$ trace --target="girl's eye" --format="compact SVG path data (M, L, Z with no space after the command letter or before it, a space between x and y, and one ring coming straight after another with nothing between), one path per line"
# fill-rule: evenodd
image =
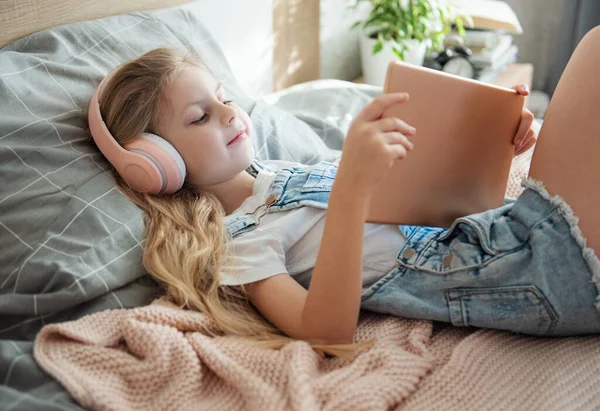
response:
M196 125L204 123L207 119L208 118L208 114L204 114L200 119L196 120L191 123L192 124ZM226 105L230 105L234 102L231 100L226 100L222 102L222 103Z
M204 114L201 118L197 120L192 122L191 124L201 124L205 122L208 117L208 114Z

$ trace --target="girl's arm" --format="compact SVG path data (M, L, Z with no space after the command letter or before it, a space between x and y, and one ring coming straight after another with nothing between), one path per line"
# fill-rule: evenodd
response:
M403 93L380 95L361 111L351 126L343 146L343 153L330 196L324 231L308 291L306 291L289 276L279 275L254 283L246 287L251 301L264 316L277 327L291 337L329 344L351 343L357 326L362 288L362 261L363 233L369 199L376 184L398 159L404 158L413 146L406 136L415 134L415 130L400 119L389 117L383 118L383 114L389 107L406 101L409 96Z
M334 184L330 198L324 231L302 316L302 325L317 340L328 343L351 343L356 329L360 307L362 284L363 233L368 202L366 198L345 185Z
M322 240L308 292L288 274L274 276L245 286L249 299L267 320L287 335L294 338L308 340L314 343L336 344L352 342L358 319L362 286L362 246L366 204L352 193L344 195L339 191L337 196L331 196Z

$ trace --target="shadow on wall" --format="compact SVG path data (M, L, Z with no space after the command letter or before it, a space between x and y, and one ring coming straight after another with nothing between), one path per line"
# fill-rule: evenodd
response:
M554 91L562 73L569 59L579 42L585 35L589 31L600 24L600 1L596 0L565 0L561 24L558 37L556 41L556 50L553 63L549 77L544 90L551 95Z
M519 62L526 63L532 63L534 68L533 90L543 90L551 96L566 65L575 48L583 36L591 29L600 24L600 0L505 0L513 9L517 15L524 29L524 35L514 37L514 41L519 47Z
M319 78L319 0L273 0L273 22L275 35L273 52L274 90L279 90L294 84Z

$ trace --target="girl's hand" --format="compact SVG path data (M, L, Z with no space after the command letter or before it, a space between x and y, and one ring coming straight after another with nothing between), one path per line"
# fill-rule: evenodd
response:
M342 154L336 180L341 184L345 184L354 194L369 197L377 182L381 180L396 160L404 158L413 148L413 144L406 136L415 136L416 130L405 122L395 117L382 117L385 111L392 106L406 102L409 97L407 93L392 93L378 96L372 101L360 112L351 125L343 145Z
M513 143L515 146L514 156L517 156L529 150L537 141L537 133L532 127L534 116L532 112L527 109L523 109L519 126L516 135L514 136ZM517 85L512 87L515 90L520 94L527 97L530 94L527 85Z

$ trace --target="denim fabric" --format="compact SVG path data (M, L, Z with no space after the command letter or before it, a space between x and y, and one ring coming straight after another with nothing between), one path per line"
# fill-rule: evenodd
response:
M593 304L598 296L598 277L600 270L598 259L585 248L584 240L568 205L558 197L551 198L542 186L533 182L525 182L526 189L518 199L499 208L457 219L448 229L407 226L400 226L408 241L397 256L398 266L363 293L361 305L364 309L406 317L450 322L457 326L471 326L506 330L538 336L565 336L600 332L600 313Z
M399 226L408 241L396 256L398 266L363 292L361 308L404 317L449 322L457 326L471 326L506 330L538 336L565 336L600 332L600 313L595 306L599 293L600 263L594 252L585 246L585 242L570 207L559 197L551 197L539 182L524 181L525 190L517 200L508 200L503 207L456 219L450 228ZM278 170L269 197L272 201L264 207L264 213L286 210L306 205L325 208L338 166L327 161L314 165L296 165ZM262 212L226 218L226 225L232 237L253 229L259 224ZM266 166L256 161L248 171L254 173Z
M299 164L283 168L277 171L270 193L269 198L274 200L270 205L265 204L264 209L249 215L230 215L225 218L225 224L231 238L251 230L260 224L260 218L267 212L277 212L305 206L311 206L326 209L330 193L337 170L337 165L332 163L323 161L313 165L307 165ZM277 170L255 160L248 170L255 177L259 170L265 169L275 171Z

